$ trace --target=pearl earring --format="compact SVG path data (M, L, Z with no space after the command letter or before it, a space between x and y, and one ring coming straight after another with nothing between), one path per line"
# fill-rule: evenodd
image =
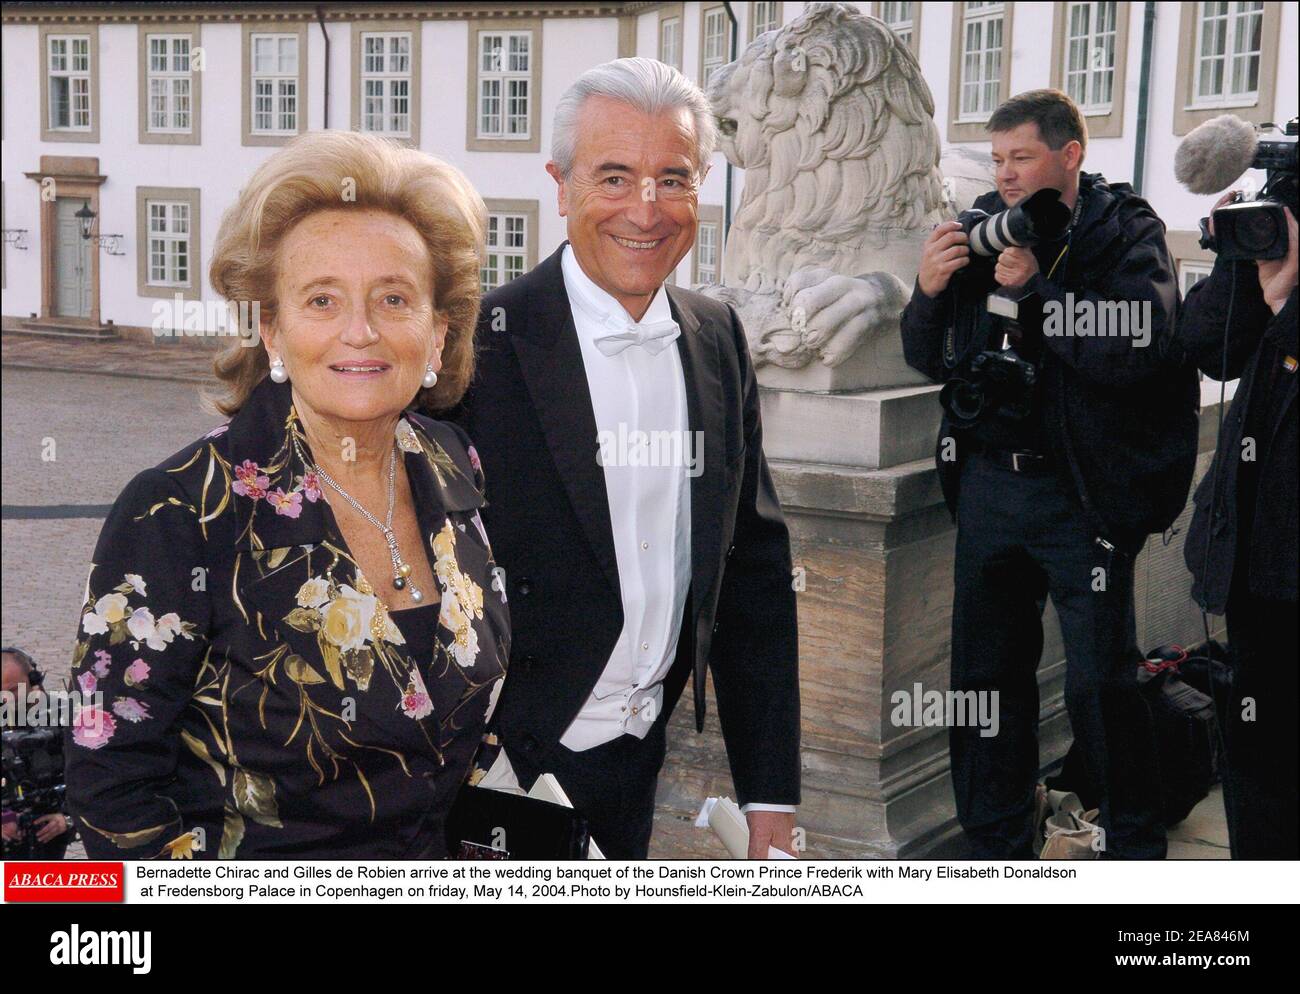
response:
M278 384L282 384L288 380L288 373L281 358L277 357L272 360L270 366L269 375L271 380Z
M438 380L438 375L433 369L430 362L426 366L426 371L422 379L422 384L425 389L430 389L434 387Z

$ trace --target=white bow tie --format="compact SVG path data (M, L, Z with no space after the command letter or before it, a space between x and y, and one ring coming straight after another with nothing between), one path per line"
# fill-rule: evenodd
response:
M615 356L632 346L641 346L652 355L657 355L670 345L680 334L679 326L674 320L668 319L629 324L610 315L604 321L605 326L620 330L593 338L594 345L606 356Z

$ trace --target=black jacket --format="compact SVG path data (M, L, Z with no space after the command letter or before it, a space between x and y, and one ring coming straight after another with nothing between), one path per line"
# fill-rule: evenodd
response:
M1184 548L1185 560L1194 577L1193 596L1206 611L1224 613L1235 570L1246 566L1250 591L1263 599L1297 600L1298 450L1297 379L1297 291L1293 289L1285 307L1275 316L1264 301L1253 262L1217 262L1211 275L1189 291L1178 330L1177 346L1206 374L1216 379L1241 378L1224 422L1214 461L1194 496L1195 511ZM1243 464L1243 438L1249 432L1254 439L1254 454L1257 461L1257 498L1249 508L1241 506L1239 480ZM1248 549L1238 550L1241 515L1250 517ZM1225 352L1225 330L1231 298L1232 322ZM1239 550L1249 557L1245 563L1237 562Z
M517 750L540 766L578 713L609 660L624 623L615 550L602 466L597 461L597 426L561 267L563 246L532 271L487 295L482 303L476 376L460 408L450 414L471 434L489 481L484 515L498 560L506 571L513 626L511 665L494 725L508 751ZM684 373L690 431L703 431L703 473L690 479L692 581L675 663L664 683L666 720L693 671L697 727L703 728L705 667L712 669L721 725L739 801L797 804L799 797L799 714L796 613L789 536L762 449L758 390L740 321L729 306L669 285L666 291L681 334L677 341Z
M1065 468L1093 527L1103 536L1137 546L1145 535L1167 528L1184 507L1196 460L1198 388L1194 371L1170 360L1167 350L1179 298L1164 240L1164 226L1149 205L1125 184L1110 185L1098 174L1083 174L1079 185L1083 205L1063 266L1050 283L1041 270L1026 284L1046 301L1064 302L1068 290L1076 300L1150 302L1152 339L1146 347L1135 347L1132 337L1046 337L1040 373L1045 434L1055 463ZM992 288L991 267L966 267L989 275L985 279L955 278L937 298L929 298L917 287L902 317L901 333L908 364L938 383L954 375L953 359L971 350L972 323L961 318L979 308ZM954 432L944 417L937 462L945 499L955 516L961 463L971 447L961 432ZM992 191L976 200L975 206L994 214L1006 208L998 193ZM944 460L943 438L955 438L957 459ZM953 350L945 360L944 338L955 327Z

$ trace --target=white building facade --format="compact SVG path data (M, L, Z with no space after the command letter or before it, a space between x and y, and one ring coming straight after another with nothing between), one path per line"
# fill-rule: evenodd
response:
M6 4L3 13L2 203L4 327L151 338L160 315L178 299L217 305L206 274L220 218L257 165L297 132L328 127L374 131L439 155L464 171L488 203L490 223L484 286L498 285L533 267L565 238L552 181L546 173L553 110L562 92L587 68L624 55L659 57L699 81L730 59L733 24L738 45L799 16L804 2L375 4ZM1187 130L1227 110L1257 122L1285 122L1297 113L1297 5L1293 3L933 3L858 3L854 6L887 20L913 47L934 97L943 142L988 149L983 123L997 103L1016 92L1049 85L1064 88L1085 108L1091 134L1085 169L1130 182L1141 162L1142 190L1169 227L1169 243L1185 285L1206 272L1212 257L1196 247L1196 223L1212 201L1189 194L1172 180L1173 151ZM673 278L683 286L721 278L727 165L719 154L702 191L700 238ZM732 170L732 203L739 203L744 174Z

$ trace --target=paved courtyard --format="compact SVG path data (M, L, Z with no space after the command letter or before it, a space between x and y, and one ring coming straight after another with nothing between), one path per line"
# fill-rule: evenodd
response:
M107 508L134 474L154 465L223 420L202 410L198 394L210 367L210 352L191 348L130 343L64 342L6 333L0 339L0 422L4 426L0 483L2 557L0 629L5 644L16 644L30 652L56 687L67 677L89 562ZM1170 836L1170 858L1228 858L1221 791L1217 787ZM696 829L677 812L658 812L652 857L720 857L726 855L708 830ZM68 855L81 855L79 844Z

